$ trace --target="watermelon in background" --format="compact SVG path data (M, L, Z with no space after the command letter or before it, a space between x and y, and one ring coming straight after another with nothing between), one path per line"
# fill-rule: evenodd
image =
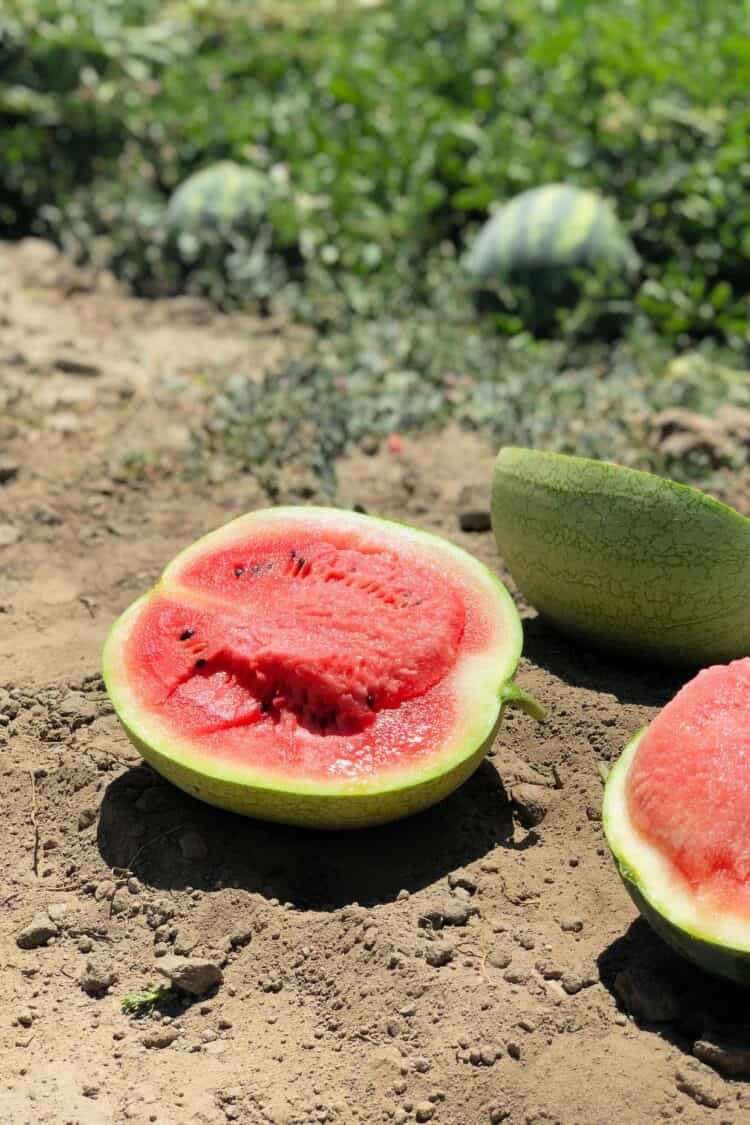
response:
M467 269L478 278L531 278L536 274L548 272L566 272L576 268L601 269L631 273L638 267L638 257L610 203L595 192L564 184L550 184L525 191L502 206L486 223L475 240L467 259Z
M229 161L221 161L192 174L175 189L169 201L167 212L167 223L177 232L195 232L217 228L252 232L264 218L270 192L268 178L254 169Z

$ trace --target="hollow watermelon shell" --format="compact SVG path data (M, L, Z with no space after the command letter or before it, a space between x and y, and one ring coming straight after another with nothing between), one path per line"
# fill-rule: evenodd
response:
M682 955L709 972L750 987L750 705L750 658L704 670L686 685L650 725L630 742L608 776L603 805L603 828L624 884L640 912L663 939Z
M108 692L129 738L156 770L185 791L209 803L263 819L327 828L356 827L385 822L421 810L448 795L476 769L494 739L505 703L515 703L539 715L539 706L510 682L522 650L522 628L512 599L497 578L472 556L436 536L401 525L350 512L312 507L267 509L243 516L187 548L167 567L157 585L127 609L112 628L104 649L103 670Z
M750 520L704 493L659 476L600 461L516 447L504 447L496 459L492 492L492 524L498 548L525 598L562 631L612 651L693 668L750 655Z

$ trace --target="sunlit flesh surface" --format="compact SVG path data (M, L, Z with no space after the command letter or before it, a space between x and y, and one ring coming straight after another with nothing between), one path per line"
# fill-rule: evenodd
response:
M704 917L727 910L746 917L750 928L750 657L722 666L714 666L699 673L653 720L638 746L627 778L627 804L631 824L666 860Z

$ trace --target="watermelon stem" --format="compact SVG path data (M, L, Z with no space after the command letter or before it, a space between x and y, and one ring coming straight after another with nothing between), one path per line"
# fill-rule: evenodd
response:
M501 709L506 706L513 706L521 708L525 713L538 720L546 718L546 710L534 697L511 682L504 684L500 691Z

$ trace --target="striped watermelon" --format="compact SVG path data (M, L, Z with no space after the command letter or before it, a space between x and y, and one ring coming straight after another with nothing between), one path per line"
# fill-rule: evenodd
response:
M481 279L496 276L521 277L549 271L564 271L577 267L622 269L629 271L637 267L637 255L608 201L594 192L563 184L550 184L525 191L512 199L491 217L480 232L468 256L467 265L470 272Z
M265 213L269 190L267 178L253 168L242 166L230 161L222 161L194 173L177 187L170 198L167 210L167 218L170 225L179 232L191 232L209 228L255 228Z

